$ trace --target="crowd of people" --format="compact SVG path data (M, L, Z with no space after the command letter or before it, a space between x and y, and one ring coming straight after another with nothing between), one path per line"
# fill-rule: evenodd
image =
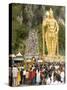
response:
M32 64L26 64L24 65L20 63L16 63L12 65L13 66L9 68L9 82L10 86L16 86L31 85L44 85L59 84L64 84L65 80L65 67L64 63L54 63L47 62L43 63L37 63L30 65Z

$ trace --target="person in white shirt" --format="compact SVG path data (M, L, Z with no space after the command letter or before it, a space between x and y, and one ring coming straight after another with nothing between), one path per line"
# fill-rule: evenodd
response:
M13 75L13 86L16 86L17 84L17 79L18 71L17 67L13 67L12 71Z
M41 80L40 77L40 71L38 69L36 72L36 83L39 84Z
M23 82L25 85L26 79L26 70L23 70Z
M61 76L61 80L64 84L64 71L62 71L60 75Z

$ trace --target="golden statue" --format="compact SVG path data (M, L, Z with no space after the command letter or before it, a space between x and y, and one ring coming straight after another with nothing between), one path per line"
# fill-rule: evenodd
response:
M42 27L43 39L43 56L45 53L45 41L46 43L47 50L48 52L48 56L55 56L57 51L58 54L58 35L59 27L57 22L56 19L55 20L53 13L53 11L50 7L50 10L46 12L46 17L47 18L43 19Z

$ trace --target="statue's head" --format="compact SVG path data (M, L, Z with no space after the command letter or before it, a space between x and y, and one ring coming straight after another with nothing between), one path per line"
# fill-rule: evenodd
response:
M49 11L46 11L46 15L45 13L46 17L49 17Z
M53 11L51 7L49 11L49 16L52 17L53 17Z

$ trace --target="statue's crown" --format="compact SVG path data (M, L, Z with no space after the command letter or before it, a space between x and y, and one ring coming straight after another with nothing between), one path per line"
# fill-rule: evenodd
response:
M53 13L53 11L51 7L49 11L52 15Z

